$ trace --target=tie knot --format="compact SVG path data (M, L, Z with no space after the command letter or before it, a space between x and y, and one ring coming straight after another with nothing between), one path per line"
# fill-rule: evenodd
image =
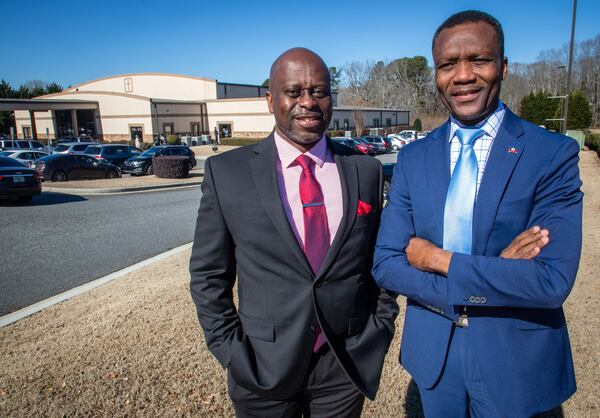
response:
M481 129L463 128L458 128L455 132L456 137L457 137L462 145L472 145L473 141L480 136L485 132Z
M303 170L310 170L315 163L313 159L308 156L304 154L302 154L296 158L296 160Z

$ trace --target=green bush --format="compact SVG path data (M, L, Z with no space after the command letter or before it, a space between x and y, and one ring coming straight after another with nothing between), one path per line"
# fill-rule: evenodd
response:
M420 119L418 118L416 119L415 120L413 126L413 130L420 131L422 131L422 123Z
M153 172L156 177L163 178L184 178L189 176L190 162L188 157L182 156L165 156L163 157L156 157L152 159Z
M345 133L345 131L341 130L331 130L328 132L328 136L331 137L343 137Z
M600 151L600 134L587 134L585 138L585 144L590 150L599 151Z
M142 142L140 146L140 148L143 152L144 151L150 148L155 144L147 142Z
M172 134L167 136L167 143L170 145L177 145L179 144L179 140L177 136Z
M242 146L253 145L259 142L262 139L250 138L224 138L220 140L220 144L223 145L238 146Z

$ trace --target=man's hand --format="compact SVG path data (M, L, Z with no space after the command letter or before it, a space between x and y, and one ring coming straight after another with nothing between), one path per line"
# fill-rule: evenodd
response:
M432 243L421 238L415 237L410 240L405 251L409 262L412 266L422 271L433 272L445 275L447 275L452 254L451 252L443 250Z
M543 247L549 243L549 231L546 229L542 229L538 226L535 226L523 232L514 239L509 246L504 249L500 255L501 258L512 259L532 259L538 255Z

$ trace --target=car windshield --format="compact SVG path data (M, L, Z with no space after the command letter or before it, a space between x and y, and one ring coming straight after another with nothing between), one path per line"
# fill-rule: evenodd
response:
M13 152L15 151L2 151L4 152L0 152L0 156L4 156L7 157L15 153Z
M157 154L161 149L156 147L152 147L142 153L141 156L153 156Z
M69 146L67 145L59 145L53 150L56 152L60 152L65 151L69 149Z
M89 146L85 149L84 154L89 155L100 155L102 148L100 147L93 146Z

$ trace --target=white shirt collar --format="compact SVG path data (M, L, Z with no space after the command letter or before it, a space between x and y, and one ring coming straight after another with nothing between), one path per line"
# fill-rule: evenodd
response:
M489 116L473 127L480 128L489 136L494 140L498 131L503 119L505 112L505 106L500 99L498 105L495 111L490 114ZM463 124L451 115L450 118L450 134L448 140L451 141L455 135L455 131L459 128L463 128L467 126Z

